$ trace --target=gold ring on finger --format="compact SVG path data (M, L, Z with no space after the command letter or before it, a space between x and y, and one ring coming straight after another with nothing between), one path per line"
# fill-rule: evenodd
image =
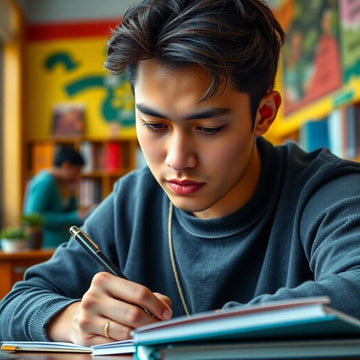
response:
M110 321L107 321L103 330L103 332L104 336L108 339L110 339L109 332L108 334L110 323Z

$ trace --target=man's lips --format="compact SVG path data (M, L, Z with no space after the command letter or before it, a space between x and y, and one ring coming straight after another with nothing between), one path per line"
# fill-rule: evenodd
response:
M190 180L184 180L170 179L172 180L167 180L167 182L169 186L176 194L181 195L187 195L192 194L196 192L206 184Z

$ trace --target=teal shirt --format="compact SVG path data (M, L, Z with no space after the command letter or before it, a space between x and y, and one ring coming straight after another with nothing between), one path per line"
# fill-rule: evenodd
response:
M73 197L65 200L62 196L60 189L54 177L45 170L40 172L32 178L27 187L24 202L24 206L23 211L25 215L34 212L40 213L44 216L45 222L43 229L44 238L43 241L43 248L51 248L56 247L63 242L69 240L69 227L73 225L80 225L81 221L78 216L76 199Z

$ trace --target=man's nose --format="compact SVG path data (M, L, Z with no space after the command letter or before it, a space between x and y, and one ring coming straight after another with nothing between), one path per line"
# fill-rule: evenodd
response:
M197 157L191 140L184 134L179 133L175 133L168 139L167 148L167 152L165 161L166 165L176 170L182 170L186 168L194 168L197 164Z

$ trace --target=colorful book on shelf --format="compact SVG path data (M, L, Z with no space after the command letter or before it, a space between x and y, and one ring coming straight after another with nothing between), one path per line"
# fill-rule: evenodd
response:
M95 171L101 171L105 170L105 154L106 152L104 146L100 146L96 145L94 148L94 163Z
M39 143L34 143L31 148L31 169L34 174L38 172L43 169L50 168L52 165L54 152L54 148L52 144L51 143L43 142L37 142Z
M113 141L109 141L105 146L105 170L114 172L119 171L122 165L121 162L121 145L119 142Z
M308 120L301 126L299 136L299 143L301 147L305 150L310 152L323 147L329 147L328 123L327 119L322 119L318 120Z
M82 168L82 173L84 174L88 174L94 171L95 169L95 148L93 143L89 141L82 141L80 145L80 152L85 160L85 164Z
M102 186L101 182L98 179L84 178L80 180L79 193L79 203L80 207L88 208L88 207L101 202L102 198Z
M347 131L348 126L346 118L345 109L343 108L337 108L330 113L328 117L329 144L329 148L333 154L337 156L342 158L346 157L347 149Z
M346 111L347 133L346 131L347 139L347 156L349 159L353 159L360 155L360 137L359 139L360 133L360 106L350 105L346 107Z

